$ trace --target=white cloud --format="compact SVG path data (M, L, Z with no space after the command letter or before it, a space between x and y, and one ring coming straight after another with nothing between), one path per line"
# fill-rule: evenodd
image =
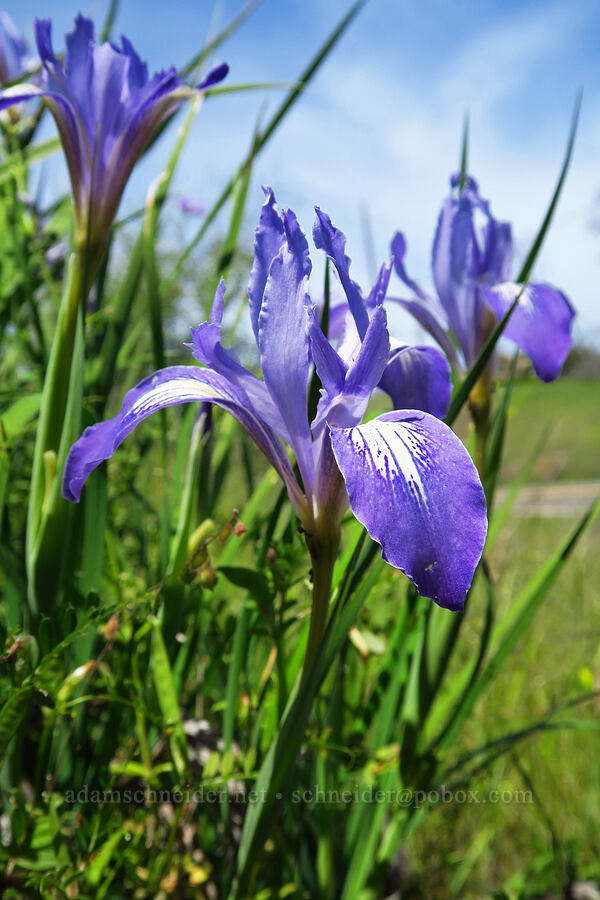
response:
M384 257L395 229L405 230L409 243L409 267L415 278L430 281L429 255L439 205L447 189L447 178L458 162L462 115L467 104L471 111L471 168L497 217L512 221L518 254L522 256L534 237L549 202L562 161L569 124L570 109L548 107L548 123L535 130L522 129L521 138L497 116L498 104L518 97L541 67L577 43L578 34L586 22L588 6L559 3L546 6L542 17L535 11L518 12L501 24L468 39L432 80L425 95L417 94L384 59L376 60L373 54L356 61L341 52L332 59L302 105L294 112L258 166L278 189L283 201L296 207L306 226L312 221L310 206L314 200L324 207L345 230L357 277L366 278L359 212L361 204L369 205L378 255ZM600 108L594 99L583 107L582 122L570 174L535 272L538 278L554 282L568 293L579 311L578 333L600 341L600 304L597 297L600 278L600 238L589 227L600 177L597 163L600 158Z

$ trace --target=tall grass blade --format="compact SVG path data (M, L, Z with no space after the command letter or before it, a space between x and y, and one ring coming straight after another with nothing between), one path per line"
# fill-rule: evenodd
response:
M576 98L571 127L568 138L565 156L556 186L547 211L536 237L517 278L517 283L523 283L528 279L534 265L551 222L561 193L571 160L579 120L582 98L582 91Z
M203 49L186 64L180 72L180 77L187 78L191 76L195 70L199 69L202 65L218 47L237 31L247 18L257 9L262 0L250 0L241 10L214 38L209 41Z
M510 608L507 614L494 630L492 638L495 644L495 650L475 681L463 696L459 705L448 723L436 745L438 753L446 751L452 744L477 701L497 675L520 639L530 625L535 614L580 538L595 519L600 511L600 495L578 523L571 533L551 555L539 571L530 581Z
M369 547L368 556L361 559L350 576L348 587L339 597L324 635L320 651L316 656L314 663L305 673L303 680L298 679L292 691L282 720L261 767L255 786L260 801L248 807L238 853L238 861L236 879L229 898L239 900L246 895L247 884L268 833L281 807L282 790L286 785L297 758L314 699L324 678L339 652L358 613L381 574L383 562L379 563L359 585L356 590L352 591L352 583L368 560L373 561L375 554Z
M557 184L544 219L526 259L517 278L518 283L525 284L531 272L555 211L564 183L572 155L579 117L581 98L581 93L577 98L568 140L565 156ZM449 410L444 420L448 425L452 425L463 406L467 400L472 389L483 372L504 329L521 296L522 290L519 294L500 322L496 326L467 376L453 396Z
M290 91L265 128L257 137L253 151L254 156L259 154L300 96L302 92L367 0L357 0L345 15L313 59L299 77L296 84ZM250 155L244 159L236 173L223 190L196 235L180 256L169 279L176 278L188 258L203 237L231 193L241 173L248 162Z
M155 619L152 624L151 661L151 666L154 683L161 712L163 729L168 739L173 763L178 776L183 782L187 779L189 768L187 749L187 740L185 735L176 691L172 672L163 637L160 623Z

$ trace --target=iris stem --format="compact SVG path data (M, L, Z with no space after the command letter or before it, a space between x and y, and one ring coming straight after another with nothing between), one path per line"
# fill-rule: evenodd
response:
M334 567L339 547L339 533L336 529L334 533L318 533L307 535L307 544L310 552L312 563L312 574L313 590L310 626L302 677L303 681L309 672L317 656L326 626L331 592L331 587Z
M474 386L469 396L469 406L475 430L475 463L482 483L484 483L486 472L487 445L489 436L491 403L491 375L487 366L481 376Z

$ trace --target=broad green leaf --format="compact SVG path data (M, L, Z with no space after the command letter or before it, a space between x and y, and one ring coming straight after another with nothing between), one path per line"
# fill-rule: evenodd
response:
M0 767L5 758L10 741L15 734L21 723L28 709L28 703L34 691L33 685L28 685L24 687L13 691L0 709Z
M0 414L0 423L5 437L9 442L17 436L34 416L38 413L42 396L41 393L34 393L23 396L16 401L6 410Z
M120 842L126 833L125 828L121 827L115 830L102 845L86 870L86 881L93 887L98 886L115 853L117 847Z

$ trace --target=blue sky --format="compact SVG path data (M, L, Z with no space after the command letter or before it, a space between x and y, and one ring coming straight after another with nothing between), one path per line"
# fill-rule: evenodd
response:
M367 283L371 273L361 222L368 211L377 261L385 259L394 230L403 229L409 242L408 270L426 287L430 284L430 249L439 206L447 190L448 177L457 165L463 116L468 109L471 123L470 168L498 218L512 221L518 256L525 253L544 213L561 164L575 95L581 85L584 89L582 119L571 172L535 275L564 289L578 310L577 336L600 345L600 231L593 228L600 215L600 4L590 0L507 2L425 0L421 2L369 1L255 166L247 224L248 244L261 201L260 182L271 183L282 205L294 208L307 231L313 223L312 205L320 204L346 233L356 278ZM264 1L220 53L231 65L230 81L293 81L348 7L346 0ZM208 207L247 149L258 114L268 115L281 97L275 92L210 99L199 114L181 164L175 188ZM170 2L121 0L116 32L125 32L152 68L183 63L202 45L207 35L241 9L240 0L223 0L215 10L212 2ZM3 6L28 35L34 15L53 15L56 48L79 8L101 22L105 3L39 2L20 0ZM168 153L172 131L135 172L124 202L128 209L139 205L152 178L158 174ZM404 340L416 340L418 333L413 322L399 321Z

